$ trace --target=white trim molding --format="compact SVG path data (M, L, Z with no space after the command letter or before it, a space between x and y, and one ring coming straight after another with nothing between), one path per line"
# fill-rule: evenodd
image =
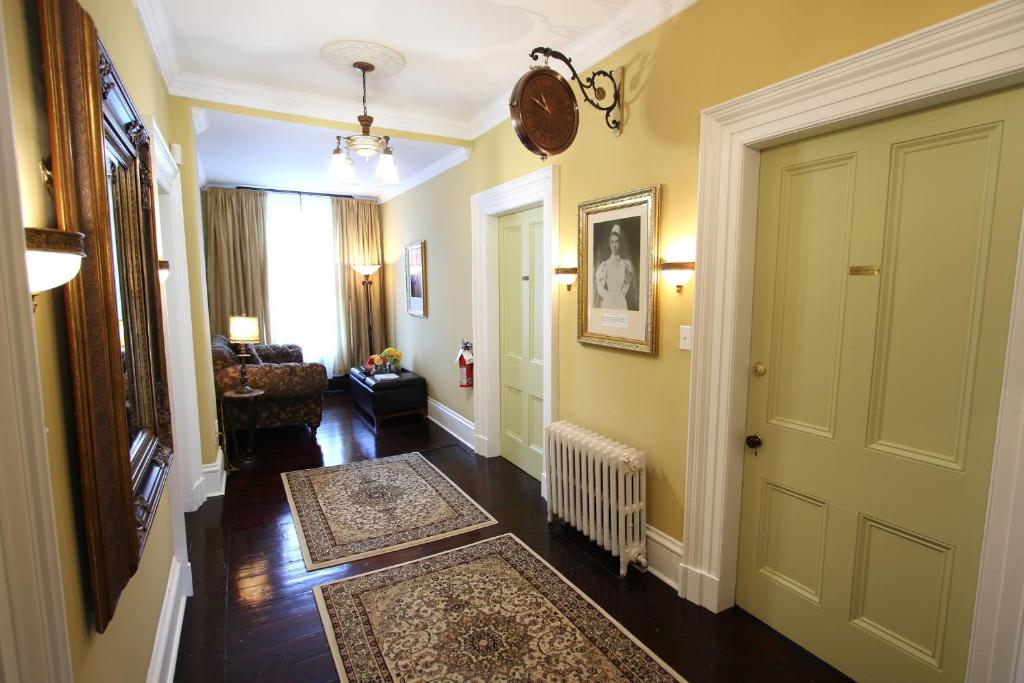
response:
M37 348L26 268L24 227L16 159L16 149L2 11L0 11L0 168L6 169L0 176L0 378L0 433L3 437L3 475L0 479L0 680L62 683L73 678L54 506Z
M236 80L182 69L176 45L173 24L161 0L133 0L150 45L168 90L172 95L284 113L341 121L355 125L355 119L338 119L339 115L354 116L361 108L360 102L315 93ZM590 67L632 41L648 32L694 4L698 0L632 0L595 27L562 48L580 71ZM508 91L501 91L477 111L466 117L463 111L456 114L413 112L409 109L375 106L374 111L376 125L394 130L436 135L470 141L509 118ZM530 63L524 51L524 69Z
M474 423L449 407L428 396L427 403L427 418L447 431L466 446L473 450L475 427Z
M679 594L716 612L734 605L738 545L756 216L759 149L785 142L1024 82L1024 1L1004 0L701 112L697 223L698 259L703 275L696 280L694 326L696 335L692 360L684 508L684 577ZM979 598L987 597L999 570L989 565L1010 560L992 547L1006 542L1008 510L1019 524L1024 492L1021 482L1022 449L1009 446L1024 427L1024 411L1011 412L1006 397L1022 388L1019 376L1004 388L1003 417L993 476L1016 471L1016 479L997 482L989 514L981 579ZM1012 655L1002 643L1019 642L1019 629L1011 633L992 613L989 601L978 599L969 680L992 680L979 673ZM1024 565L1016 563L1014 604L1002 603L1005 614L1024 612ZM1017 353L1024 343L1015 326L1009 345ZM979 625L998 623L997 633L979 631Z
M222 448L218 447L217 456L215 462L202 465L202 500L200 504L209 498L224 495L226 487L227 473L224 467L224 456Z
M647 524L647 549L648 571L667 584L678 591L681 584L681 575L683 552L683 543L652 526Z
M187 599L192 593L191 569L189 564L184 564L176 557L172 557L165 597L158 622L146 680L147 683L173 683L177 656Z
M554 260L558 254L559 224L559 166L549 165L537 171L473 195L470 200L471 222L472 300L475 359L473 397L475 424L474 451L488 457L498 456L500 447L499 298L499 280L492 275L498 271L499 261L497 222L498 216L531 206L541 205L544 223L543 250L543 291L549 292L543 301L543 351L545 359L543 377L543 422L545 427L557 418L558 395L557 378L557 353L558 289L553 277Z

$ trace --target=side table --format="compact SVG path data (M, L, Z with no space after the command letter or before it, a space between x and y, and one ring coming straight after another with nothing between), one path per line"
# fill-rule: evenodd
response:
M237 390L225 391L222 395L222 401L230 400L239 403L237 407L233 405L231 409L233 413L239 406L246 411L246 420L248 436L247 448L237 465L231 462L229 455L224 455L228 460L228 465L236 469L249 469L258 464L259 460L253 454L254 429L255 421L255 403L254 399L264 394L264 390L258 389L253 389L244 393ZM232 419L225 427L230 433L235 431ZM238 441L236 436L234 449L238 450Z

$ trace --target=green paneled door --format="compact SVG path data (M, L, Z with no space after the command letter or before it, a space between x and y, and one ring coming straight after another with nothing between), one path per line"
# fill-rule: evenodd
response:
M543 224L542 211L539 207L500 217L498 223L500 234L500 301L499 305L501 408L501 455L537 479L541 477L543 450L543 387L542 304Z
M1018 88L766 150L761 158L747 430L763 438L763 447L745 457L737 604L861 682L964 681L977 583L1024 194L1024 90Z

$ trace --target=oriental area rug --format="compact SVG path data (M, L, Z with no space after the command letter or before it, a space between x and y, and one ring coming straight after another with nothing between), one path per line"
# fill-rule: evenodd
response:
M310 570L331 566L451 536L495 524L496 520L460 489L418 452L334 466L282 473L283 480L306 567Z
M359 575L313 589L340 679L347 683L453 681L536 681L667 682L684 680L586 596L512 534L505 534L407 563Z

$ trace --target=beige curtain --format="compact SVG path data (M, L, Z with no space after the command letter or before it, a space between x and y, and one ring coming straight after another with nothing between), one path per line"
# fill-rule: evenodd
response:
M339 347L334 374L339 376L348 372L350 367L361 365L370 354L379 352L386 346L387 338L384 315L383 268L371 277L369 306L373 331L373 348L368 347L367 330L367 308L362 276L353 270L352 266L360 264L383 264L383 245L380 206L376 201L336 197L332 199L335 249L337 255L336 282L339 312Z
M228 335L228 320L231 315L246 315L255 316L259 319L261 340L268 341L270 329L267 278L266 236L265 227L267 194L260 191L211 188L207 191L205 227L208 295L211 333Z

